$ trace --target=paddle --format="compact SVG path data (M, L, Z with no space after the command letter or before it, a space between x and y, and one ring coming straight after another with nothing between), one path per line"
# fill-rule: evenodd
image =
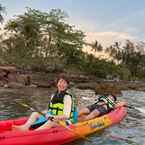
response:
M29 105L25 103L15 101L15 103L20 105L31 110L32 111L38 112L40 114L45 117L45 114L37 109L36 107L32 107Z
M144 114L145 114L145 109L141 108L138 108L131 105L127 105L126 107L128 107L128 108L137 110Z
M45 114L37 109L37 108L33 106L33 107L25 103L19 102L15 102L18 104L22 106L31 110L32 111L38 112L40 114L45 117ZM79 133L75 132L73 132L75 131L70 128L60 123L59 124L68 130L77 135L81 138L87 141L92 143L92 141L84 136L85 135L80 135ZM53 121L54 118L51 116L48 118L46 119Z

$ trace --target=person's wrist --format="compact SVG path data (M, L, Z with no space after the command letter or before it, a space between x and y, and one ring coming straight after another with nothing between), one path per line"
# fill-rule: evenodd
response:
M52 121L54 120L54 116L46 116L46 119Z

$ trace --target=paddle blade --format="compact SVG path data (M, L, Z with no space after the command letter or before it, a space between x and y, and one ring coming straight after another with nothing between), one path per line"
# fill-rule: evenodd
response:
M145 113L145 108L141 108L135 107L135 109L143 113L144 115Z

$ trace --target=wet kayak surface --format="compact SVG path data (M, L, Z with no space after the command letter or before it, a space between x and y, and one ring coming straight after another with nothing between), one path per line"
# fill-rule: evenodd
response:
M67 145L91 145L89 144L96 145L145 145L145 92L133 91L123 91L123 96L119 99L126 100L127 100L129 105L134 107L128 109L128 114L124 120L121 123L107 129L99 133L94 134L89 136L89 138L92 142L91 143L84 140L79 140L69 144ZM6 89L0 88L0 120L4 120L7 119L20 117L24 116L28 116L31 112L30 110L22 107L15 103L15 101L23 101L28 102L28 103L38 107L41 111L47 108L47 103L50 98L50 94L54 91L53 89L39 88L34 88L12 89ZM81 105L86 105L90 104L94 101L93 94L94 96L94 92L91 90L82 90L76 89L76 94L80 96L81 100Z

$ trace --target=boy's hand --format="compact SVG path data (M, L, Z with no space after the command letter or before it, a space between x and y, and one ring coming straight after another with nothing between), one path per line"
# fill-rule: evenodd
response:
M46 114L45 117L48 121L49 120L53 121L54 117L52 115L48 114Z

